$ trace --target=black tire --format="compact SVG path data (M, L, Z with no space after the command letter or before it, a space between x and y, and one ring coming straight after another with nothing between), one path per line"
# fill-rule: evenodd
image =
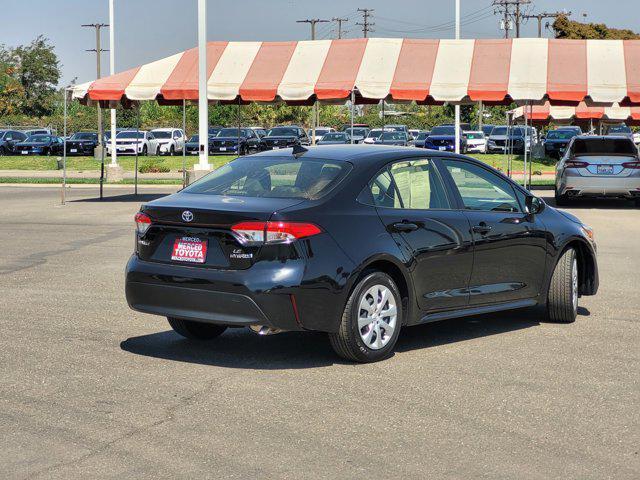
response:
M558 194L557 190L555 190L555 202L556 206L566 206L569 204L569 200L567 196Z
M169 156L175 156L175 154L176 154L174 145L171 145L170 148L169 152Z
M573 248L568 248L561 256L556 266L550 283L547 302L547 317L548 321L558 323L571 323L575 321L577 315L578 297L578 272L576 252Z
M640 198L637 198L632 201L634 201L634 205L636 208L640 208Z
M210 340L219 336L225 331L227 327L219 325L205 323L186 320L168 317L167 319L170 325L175 332L184 337L193 340Z
M391 277L381 272L369 272L358 283L351 294L346 304L338 331L329 335L331 346L338 355L348 360L364 363L375 362L389 357L392 353L400 331L403 320L402 299L399 290ZM386 344L378 349L373 349L364 342L358 327L358 318L360 314L360 304L370 288L378 285L384 286L392 293L396 308L396 314L395 327ZM381 322L378 332L386 330ZM372 338L376 338L374 333Z
M3 156L7 154L7 150L4 148L6 147L0 146L0 156Z
M146 156L147 154L147 146L145 145L143 145L143 150L142 148L141 156Z

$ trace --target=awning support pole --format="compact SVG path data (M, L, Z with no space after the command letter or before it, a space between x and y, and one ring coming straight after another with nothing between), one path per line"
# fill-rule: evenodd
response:
M136 114L136 137L135 160L134 184L134 195L138 196L138 157L139 135L140 111L140 106L138 103ZM147 152L148 154L151 152Z
M207 171L211 169L208 160L208 109L207 86L207 52L206 46L207 42L206 21L206 0L198 0L198 103L199 147L199 163L194 168L201 171Z
M352 88L351 94L351 98L350 115L351 128L350 143L352 144L354 143L353 136L354 120L355 96L355 92Z
M529 156L529 189L531 189L532 176L533 150L533 145L534 141L533 137L531 137L530 142L531 148ZM530 102L529 107L530 113L529 111L530 124L532 127L533 123L533 104L531 103Z
M67 99L68 89L66 88L64 89L63 114L63 169L62 186L61 199L62 205L66 205L66 169L67 147Z
M385 100L383 97L382 102L382 118L383 122L381 138L382 140L382 144L384 144L384 136L386 124L385 107Z
M524 128L523 159L523 186L527 189L527 149L528 127L528 113L527 111L528 103L526 100L524 108Z
M239 157L240 155L240 149L241 127L241 108L240 97L238 97L237 112L237 126L238 124L237 133L237 148L236 153Z
M186 188L186 183L187 179L186 172L186 145L187 141L186 126L186 101L184 98L183 101L182 124L183 130L183 144L182 155L183 157L182 166L183 188Z
M317 115L316 117L317 105L317 100L314 100L314 103L312 109L312 119L311 123L312 135L311 141L312 145L316 146L316 127L317 127L316 123Z

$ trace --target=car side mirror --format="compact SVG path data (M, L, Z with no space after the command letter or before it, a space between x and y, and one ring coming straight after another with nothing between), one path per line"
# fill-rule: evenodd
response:
M544 209L545 204L540 198L532 195L527 195L525 203L526 209L528 214L535 215L541 213Z

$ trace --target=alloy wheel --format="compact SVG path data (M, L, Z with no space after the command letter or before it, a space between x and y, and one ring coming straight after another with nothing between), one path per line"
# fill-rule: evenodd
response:
M396 327L397 317L397 307L395 298L392 291L388 287L377 284L371 287L362 295L359 306L358 321L358 329L362 340L367 347L373 350L378 350L384 347L392 337Z

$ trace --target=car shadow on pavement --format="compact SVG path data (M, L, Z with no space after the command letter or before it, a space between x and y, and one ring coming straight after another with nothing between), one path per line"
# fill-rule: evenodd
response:
M170 195L167 193L145 193L134 195L136 194L105 195L102 200L98 197L85 198L72 200L68 202L86 203L115 202L148 202Z
M274 335L260 336L252 332L247 328L234 328L226 331L222 336L210 341L202 342L187 340L170 330L131 338L120 343L123 350L134 354L170 360L231 368L265 370L317 368L344 362L334 354L325 335L317 332L286 332Z
M197 342L184 339L172 331L166 331L129 338L120 344L122 350L138 355L176 361L231 368L265 370L314 368L338 364L349 364L337 356L331 348L325 334L317 332L289 332L261 337L244 328L240 329L229 329L219 338L206 342ZM543 320L540 310L530 309L447 320L403 329L395 349L400 352L422 349L538 326ZM588 310L579 308L579 315L590 315Z

